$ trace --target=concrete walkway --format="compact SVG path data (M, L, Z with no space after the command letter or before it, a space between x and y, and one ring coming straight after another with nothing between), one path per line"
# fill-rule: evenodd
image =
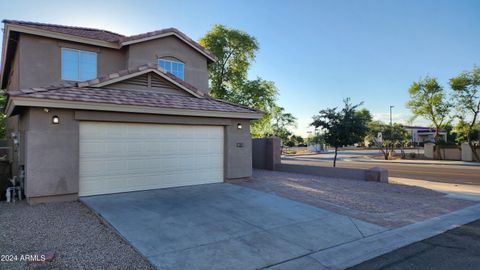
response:
M341 215L271 194L258 191L249 188L224 183L108 195L84 197L80 200L100 215L126 240L158 269L256 269L269 267L302 258L300 262L312 258L303 258L313 253L374 235L386 231L386 228ZM318 270L323 266L318 261L312 260Z

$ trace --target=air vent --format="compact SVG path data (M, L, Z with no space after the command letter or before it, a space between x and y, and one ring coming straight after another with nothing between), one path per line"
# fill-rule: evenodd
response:
M148 76L147 74L143 74L132 78L125 81L124 83L132 85L147 87L148 87Z
M174 85L163 78L156 74L152 73L151 76L151 87L154 88L165 88L176 89L176 87Z

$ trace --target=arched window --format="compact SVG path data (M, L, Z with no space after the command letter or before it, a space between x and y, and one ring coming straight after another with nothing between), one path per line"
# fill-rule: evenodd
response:
M184 80L184 63L178 61L163 59L158 59L158 66L165 70L167 72L168 72L181 79Z

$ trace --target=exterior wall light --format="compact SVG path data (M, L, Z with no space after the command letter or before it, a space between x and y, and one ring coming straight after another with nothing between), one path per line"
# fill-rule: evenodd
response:
M59 124L59 117L55 115L55 116L52 117L52 124Z
M240 123L237 124L237 129L242 129L242 124Z

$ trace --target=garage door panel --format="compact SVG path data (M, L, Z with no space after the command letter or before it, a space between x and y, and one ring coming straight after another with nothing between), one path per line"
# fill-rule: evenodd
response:
M114 123L80 122L80 196L160 188L208 183L223 182L223 160L224 156L223 141L223 127L217 126L192 126Z

